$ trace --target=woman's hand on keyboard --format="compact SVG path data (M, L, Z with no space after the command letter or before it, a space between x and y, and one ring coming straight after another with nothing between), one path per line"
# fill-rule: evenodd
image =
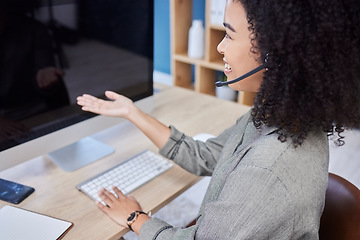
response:
M130 196L125 196L117 187L113 187L113 191L114 191L116 195L112 193L105 189L102 189L99 194L99 196L102 200L107 206L100 202L97 202L97 206L104 212L114 221L120 225L124 227L128 228L127 223L127 219L132 212L137 211L142 211L140 205L134 197Z

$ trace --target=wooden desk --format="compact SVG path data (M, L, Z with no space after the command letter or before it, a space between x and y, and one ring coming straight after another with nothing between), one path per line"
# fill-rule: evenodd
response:
M60 169L45 156L41 156L1 172L0 177L34 187L36 191L21 203L19 207L48 215L73 222L74 226L63 239L89 240L119 239L128 230L119 226L97 208L93 201L75 188L77 184L115 165L133 155L145 149L149 149L157 152L156 147L138 130L128 121L95 135L96 138L113 146L117 150L114 154L73 172L65 172ZM175 87L171 87L163 89L154 96L155 108L150 114L169 126L171 124L190 136L204 132L216 135L222 132L226 128L232 125L238 117L248 111L249 107L235 103L217 99L214 97ZM176 165L170 170L133 192L132 195L138 200L145 211L155 212L168 203L200 179L177 166ZM0 208L9 204L0 200Z

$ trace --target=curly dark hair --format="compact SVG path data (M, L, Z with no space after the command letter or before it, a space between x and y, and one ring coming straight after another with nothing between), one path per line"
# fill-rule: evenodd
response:
M337 133L336 143L340 145L344 143L341 133L347 128L360 128L360 5L357 0L237 0L244 6L252 35L253 46L252 51L259 52L263 62L268 54L267 70L264 74L263 82L257 94L252 112L254 124L258 127L264 124L268 126L274 126L278 128L279 140L283 142L290 138L295 146L299 146L306 138L308 132L320 127L330 135Z

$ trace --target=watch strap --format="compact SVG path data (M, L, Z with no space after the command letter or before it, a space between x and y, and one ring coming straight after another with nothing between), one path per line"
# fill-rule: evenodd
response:
M129 216L127 220L127 224L130 230L133 231L133 230L131 226L138 218L139 215L143 214L148 215L145 212L141 211L135 211L133 212L129 215Z

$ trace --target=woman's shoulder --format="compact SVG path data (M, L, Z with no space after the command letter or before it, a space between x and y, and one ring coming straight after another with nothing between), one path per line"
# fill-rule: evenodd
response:
M260 139L257 144L250 148L243 159L241 163L247 165L250 164L265 169L278 178L294 195L298 196L298 193L304 190L312 196L317 196L326 188L329 157L328 142L326 134L320 131L313 131L308 137L301 146L295 147L290 140L283 142L279 141L276 133L274 132Z
M284 165L297 163L300 164L304 164L304 162L321 162L325 160L329 157L328 141L326 133L319 131L315 131L310 133L303 143L299 146L294 146L289 138L286 142L282 142L278 139L278 135L275 129L270 128L265 135L260 136L256 143L251 146L247 154L256 159L258 163L263 165L265 164L269 167L276 164L278 162L282 162Z

